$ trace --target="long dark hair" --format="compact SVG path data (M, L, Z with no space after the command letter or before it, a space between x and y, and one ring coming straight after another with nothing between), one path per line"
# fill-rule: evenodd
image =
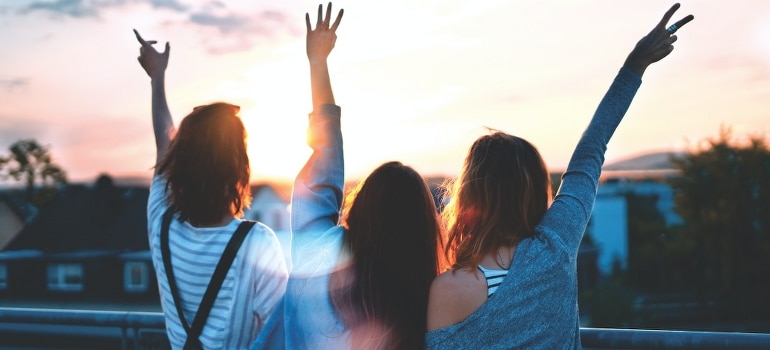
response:
M403 349L420 349L424 347L428 296L431 283L443 265L440 257L443 245L442 232L433 197L425 181L415 170L398 162L388 162L377 168L347 196L341 222L346 230L344 251L350 255L349 265L334 273L330 285L330 292L334 306L347 327L351 329L354 348Z
M524 238L534 235L534 228L543 216L550 204L551 196L550 179L544 162L537 149L526 140L500 131L496 131L478 138L470 148L459 176L447 186L446 199L448 203L442 212L443 219L447 226L448 238L446 249L446 255L454 255L453 268L475 268L484 254L502 245L514 245Z
M218 224L227 213L237 216L242 215L242 210L250 204L250 190L249 185L250 171L249 160L246 149L246 133L243 123L237 115L239 107L220 102L197 107L183 119L166 153L157 166L158 174L167 178L166 190L171 207L180 213L180 219L196 226Z

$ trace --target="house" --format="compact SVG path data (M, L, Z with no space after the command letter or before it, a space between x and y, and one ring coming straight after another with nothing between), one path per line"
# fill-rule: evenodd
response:
M92 185L75 184L63 187L51 201L41 208L36 218L11 239L0 253L0 296L10 299L37 299L51 302L62 301L80 301L119 302L130 300L158 301L158 293L150 258L146 227L146 208L149 191L147 187L127 186L116 186L110 177L103 175Z
M149 189L146 183L133 181L116 185L109 176L103 175L93 184L73 184L63 187L50 203L41 208L35 219L9 238L4 248L0 250L0 300L43 300L47 302L81 302L122 303L134 301L159 304L159 296L147 238L147 217L146 212ZM258 220L273 228L282 244L285 252L289 253L289 201L292 184L263 184L252 187L253 205L244 213L246 219ZM0 225L5 221L11 228L20 227L18 218L4 212L0 201Z
M666 181L680 173L671 165L670 158L681 155L678 153L661 152L646 154L610 164L604 167L597 194L596 200L587 231L599 249L598 260L598 269L604 276L611 273L614 265L618 264L620 268L627 268L629 255L628 232L628 205L627 198L628 194L657 197L656 208L663 217L666 226L670 227L683 224L683 220L675 213L674 194L673 190Z
M276 183L266 184L253 185L251 189L252 195L252 201L251 206L244 211L244 218L252 220L260 221L277 232L289 231L290 215L289 209L292 188L290 183Z
M0 251L20 232L24 225L24 220L15 208L15 206L7 196L2 196L0 199Z
M618 192L616 187L600 184L596 199L587 230L588 234L599 250L597 258L597 267L602 275L609 275L612 271L614 263L620 263L620 268L626 268L628 260L628 222L626 197L623 192Z
M288 264L290 267L291 247L290 214L290 204L292 188L292 183L286 182L273 182L269 184L267 183L253 185L251 189L252 197L252 201L251 206L244 211L244 218L261 222L271 228L275 233L280 243Z

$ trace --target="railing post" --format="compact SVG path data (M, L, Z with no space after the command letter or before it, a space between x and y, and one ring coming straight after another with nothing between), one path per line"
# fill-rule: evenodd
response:
M136 350L144 349L142 346L140 336L139 327L134 327L132 328L133 332L133 349Z
M121 326L121 332L122 336L121 343L121 348L124 350L128 350L127 347L127 326L123 326L122 328Z

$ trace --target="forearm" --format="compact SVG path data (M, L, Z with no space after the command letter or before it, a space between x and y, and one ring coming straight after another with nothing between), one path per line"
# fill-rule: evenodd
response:
M165 94L165 77L163 73L151 79L152 93L152 121L154 134L156 143L157 155L157 161L159 161L165 153L169 145L171 136L175 130Z
M627 68L623 68L616 77L597 108L588 126L584 132L571 158L568 169L588 171L594 177L598 177L603 163L605 149L608 142L627 111L641 83L640 76Z
M553 222L558 222L567 236L563 238L568 245L577 249L581 237L592 211L598 187L598 181L600 176L607 144L629 107L637 90L641 83L641 79L636 73L626 69L621 69L597 108L595 113L574 151L562 180L561 186L554 202L547 216L560 218L569 216L569 220L549 220Z
M318 108L310 115L308 134L308 143L314 151L295 180L292 198L292 231L293 235L304 234L321 233L337 223L337 216L342 203L344 175L344 162L341 131L340 130L340 107L328 104Z
M313 110L315 111L319 110L322 105L327 104L336 105L332 90L327 62L325 58L323 59L310 59L310 75Z

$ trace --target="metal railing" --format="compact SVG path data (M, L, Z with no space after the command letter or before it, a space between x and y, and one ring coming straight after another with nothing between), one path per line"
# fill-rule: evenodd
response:
M734 349L738 350L759 349L770 349L770 334L760 333L720 332L686 331L658 330L630 329L587 328L581 328L581 342L584 348L611 349Z
M44 338L51 332L63 332L60 330L48 329L44 326L80 326L119 329L118 336L122 349L169 349L168 341L165 335L164 315L159 312L107 311L47 309L21 308L0 308L0 333L3 325L30 325L43 326L39 329L29 329L30 340ZM631 329L581 328L582 347L598 349L770 349L770 334L760 333L712 332ZM71 336L78 336L78 331L64 330ZM3 344L5 337L0 337L0 348ZM79 334L85 339L93 336ZM104 337L115 337L108 334Z
M121 349L166 349L170 348L165 332L165 322L163 314L159 312L107 311L51 309L25 308L14 308L0 307L0 333L3 329L2 325L6 325L6 333L10 329L17 338L27 337L31 343L49 346L47 336L66 337L76 338L80 340L90 340L90 338L118 338ZM0 346L6 345L4 339L8 336L0 338ZM119 330L118 334L109 332L109 330ZM9 329L9 325L23 326ZM68 348L65 344L61 348Z

